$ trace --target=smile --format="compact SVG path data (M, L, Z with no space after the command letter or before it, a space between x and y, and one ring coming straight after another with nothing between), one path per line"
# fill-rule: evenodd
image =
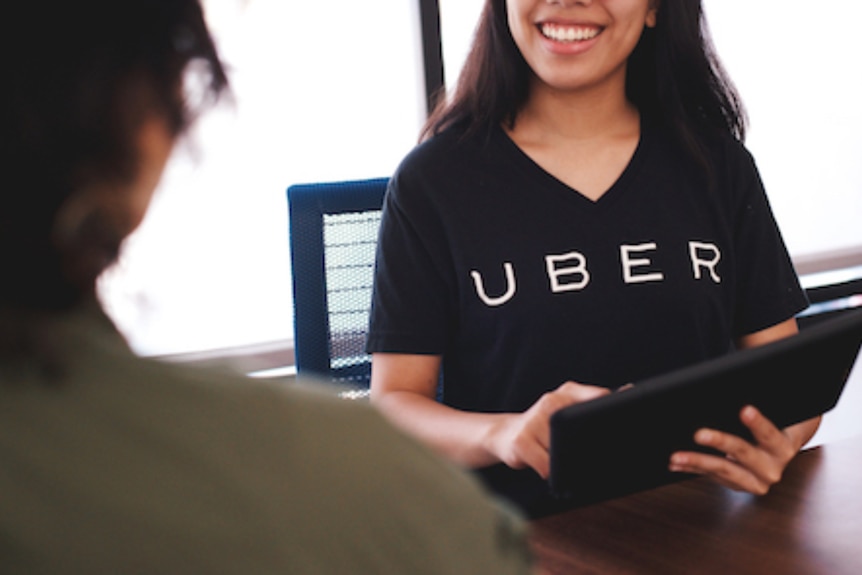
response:
M601 28L593 26L567 26L548 23L544 23L539 26L541 34L547 38L559 42L576 42L589 40L595 37L601 32Z

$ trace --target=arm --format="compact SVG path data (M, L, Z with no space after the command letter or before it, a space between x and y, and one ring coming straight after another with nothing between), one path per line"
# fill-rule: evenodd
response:
M543 477L547 477L549 470L548 448L550 439L549 420L552 413L570 404L588 400L608 393L607 389L568 382L542 396L536 403L523 413L480 413L460 411L441 404L435 400L441 357L409 354L374 353L372 363L371 400L394 424L429 445L440 454L455 462L468 467L480 467L502 462L515 469L531 467Z
M780 480L786 466L815 433L821 420L819 416L780 430L752 406L745 406L740 413L741 420L751 431L755 440L753 444L733 435L709 429L700 429L695 436L695 441L702 445L714 448L726 454L725 458L700 453L688 452L675 453L671 459L670 470L702 474L711 477L730 488L762 495L768 492L771 486ZM742 337L738 343L741 348L757 347L799 332L794 318L765 329Z

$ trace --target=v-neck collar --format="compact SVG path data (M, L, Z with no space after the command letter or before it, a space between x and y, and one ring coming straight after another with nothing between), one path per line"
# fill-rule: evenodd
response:
M639 140L630 160L618 178L597 200L593 200L563 182L548 172L538 164L518 146L500 126L496 127L495 134L501 150L507 159L530 180L535 182L539 186L565 196L571 201L583 205L585 209L603 210L616 202L618 198L623 197L645 162L650 134L647 123L641 120Z

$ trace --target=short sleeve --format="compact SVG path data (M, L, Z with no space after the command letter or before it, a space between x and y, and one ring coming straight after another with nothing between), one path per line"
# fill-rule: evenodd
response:
M732 165L736 173L738 195L736 198L734 240L738 263L738 284L734 314L734 333L736 337L756 332L791 318L809 305L806 296L801 287L792 262L771 208L760 176L753 158L746 150L740 149Z
M432 198L411 174L409 168L402 168L393 176L386 194L378 240L367 349L369 353L380 352L430 354L443 354L450 331L450 322L454 321L450 255L445 245L445 231L442 225L443 219Z

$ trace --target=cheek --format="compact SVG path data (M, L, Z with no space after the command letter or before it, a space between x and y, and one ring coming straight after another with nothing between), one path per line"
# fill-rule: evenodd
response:
M126 207L126 211L128 220L128 227L127 234L133 232L142 222L148 210L150 203L156 188L150 187L148 188L139 190L129 198L129 203Z
M145 125L140 134L139 145L141 154L139 170L134 183L129 191L127 208L132 229L136 228L144 217L166 166L174 145L174 139L163 123L158 120Z
M527 45L529 34L533 29L527 11L518 8L517 3L507 3L507 21L510 33L517 47L523 54Z
M518 23L511 14L508 17L508 25L510 33L518 49L523 53L523 35L518 24Z
M531 72L534 73L542 67L541 52L541 47L536 36L534 26L521 22L522 23L513 22L509 27L515 46L522 57L526 61Z

